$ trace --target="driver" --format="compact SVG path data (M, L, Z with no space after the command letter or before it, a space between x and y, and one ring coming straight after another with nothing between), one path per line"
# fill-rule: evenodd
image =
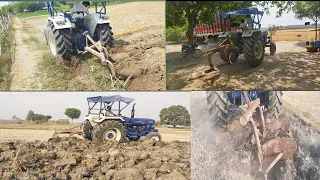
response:
M88 1L83 1L82 4L78 3L75 3L73 6L71 13L72 14L75 12L83 12L87 14L88 16L89 12L87 8L89 5L90 7L90 2Z

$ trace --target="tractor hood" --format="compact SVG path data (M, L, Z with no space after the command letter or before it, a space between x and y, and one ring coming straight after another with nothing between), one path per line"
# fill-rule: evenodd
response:
M123 117L124 120L131 123L136 124L141 124L139 125L144 124L153 125L155 122L155 120L148 118L133 118Z
M225 18L229 16L230 15L249 15L254 14L252 15L258 14L262 15L265 13L262 11L260 11L256 8L246 8L238 10L237 10L224 13L221 13L220 16L221 18Z

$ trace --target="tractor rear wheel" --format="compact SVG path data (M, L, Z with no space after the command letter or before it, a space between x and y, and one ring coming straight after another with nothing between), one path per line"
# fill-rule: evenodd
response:
M227 125L232 118L232 114L231 103L228 99L226 91L208 91L206 92L207 102L208 112L210 117L208 118L213 121L213 125L218 124L224 127Z
M125 130L123 126L119 121L113 120L108 120L101 123L98 123L93 129L93 141L97 142L101 142L114 141L123 142L125 139Z
M280 114L281 116L283 112L282 107L282 94L284 94L280 91L268 91L268 97L267 110L266 109L267 114L267 118L272 119L276 119L280 117Z
M50 50L53 56L58 57L56 58L61 57L65 60L69 60L72 57L73 53L73 49L71 41L71 30L69 29L55 29L53 22L50 22L48 25L48 36L47 34L48 43Z
M82 125L81 130L84 138L87 139L92 140L92 130L93 128L90 122L88 121L90 120L85 120Z
M261 33L260 32L254 33L253 34L251 37L245 38L244 39L244 46L243 48L245 57L251 67L255 67L259 66L262 62L264 58L265 52L265 46L264 39Z
M157 141L162 141L162 139L161 135L157 132L152 132L148 134L147 133L146 139L149 140L159 142Z
M275 43L271 42L270 45L270 55L273 56L276 54L276 47Z
M113 40L114 40L113 36L112 27L108 24L99 24L98 26L97 24L96 32L102 45L102 46L106 47L107 46L112 46L113 44Z

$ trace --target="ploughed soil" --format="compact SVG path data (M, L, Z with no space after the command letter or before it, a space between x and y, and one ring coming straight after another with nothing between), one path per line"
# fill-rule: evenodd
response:
M122 143L116 143L110 142L103 144L94 144L90 141L80 139L73 137L50 138L47 142L43 141L34 141L30 142L22 141L9 141L0 143L0 179L102 179L125 180L155 180L168 180L172 179L179 180L190 179L190 143L177 141L169 142L137 141L130 141Z

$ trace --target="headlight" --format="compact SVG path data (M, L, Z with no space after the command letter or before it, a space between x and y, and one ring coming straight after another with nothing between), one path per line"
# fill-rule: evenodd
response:
M56 21L57 25L65 25L65 21Z

